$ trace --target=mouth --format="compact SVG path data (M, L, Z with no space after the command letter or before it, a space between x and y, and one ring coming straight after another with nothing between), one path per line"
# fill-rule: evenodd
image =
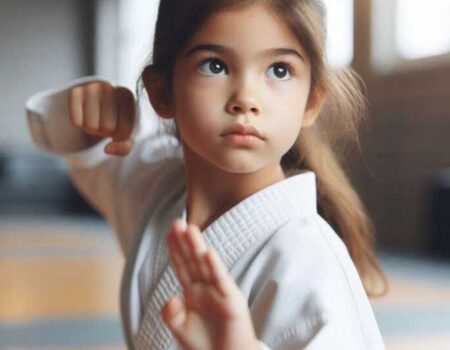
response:
M223 136L228 143L234 146L245 147L249 148L252 147L256 146L263 141L260 137L257 136L252 134L233 133L229 133L224 135Z
M226 136L230 135L252 137L258 138L262 140L264 140L264 139L258 130L253 126L251 125L235 124L225 132L222 136Z

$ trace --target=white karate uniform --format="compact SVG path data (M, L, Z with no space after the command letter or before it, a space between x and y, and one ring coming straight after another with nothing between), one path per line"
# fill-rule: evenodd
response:
M376 320L356 269L343 242L317 211L315 174L310 171L297 171L287 174L288 178L263 189L246 198L217 219L202 232L207 244L216 250L247 300L256 333L262 348L275 350L300 349L314 350L335 349L341 350L385 349ZM103 140L95 144L88 144L85 137L70 124L67 109L67 92L70 87L97 79L89 76L62 88L43 92L32 97L27 102L27 113L32 137L40 148L59 155L68 163L71 177L79 190L100 212L113 228L126 259L121 288L121 309L124 333L129 349L173 350L178 348L174 338L160 317L160 310L173 293L181 294L180 286L170 263L165 239L171 222L178 217L186 218L186 191L183 152L175 137L168 134L148 133L143 126L143 119L139 113L135 131L136 143L131 153L123 158L106 155L102 149L109 140Z

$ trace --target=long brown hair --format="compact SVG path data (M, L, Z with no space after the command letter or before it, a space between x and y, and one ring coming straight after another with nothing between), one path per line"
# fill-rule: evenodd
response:
M387 280L375 257L373 249L374 239L374 228L360 199L350 182L342 166L349 141L353 141L360 151L359 126L366 118L366 100L362 91L363 85L357 74L350 68L338 71L330 67L326 60L325 45L327 36L325 23L326 17L325 8L321 0L161 0L156 25L151 65L160 74L165 77L167 89L165 97L170 98L172 89L172 79L173 69L177 58L188 41L200 27L207 17L218 11L234 7L249 5L258 2L264 3L284 19L306 51L311 61L311 85L310 98L320 93L326 96L325 102L314 124L302 130L294 145L281 159L281 164L284 170L295 169L313 170L317 178L318 200L318 212L333 228L344 242L363 282L366 292L370 298L385 295L388 287ZM137 85L138 97L142 90L142 74ZM375 287L379 280L383 289L376 294ZM179 139L178 130L174 130Z

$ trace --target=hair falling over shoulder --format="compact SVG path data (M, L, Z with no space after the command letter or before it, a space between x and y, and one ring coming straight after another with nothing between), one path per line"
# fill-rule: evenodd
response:
M360 152L359 126L366 121L367 111L367 103L364 93L364 84L356 72L349 68L337 70L329 66L325 57L326 28L325 23L326 13L323 3L319 0L299 0L290 2L286 1L274 1L282 9L281 14L290 20L291 25L308 52L311 60L312 74L311 99L317 94L325 95L324 104L314 124L302 130L291 152L283 158L282 163L285 168L309 169L315 173L317 180L318 211L338 234L345 244L363 282L367 294L371 298L384 296L388 291L388 281L374 254L375 229L361 200L351 183L342 166L350 140L354 142Z
M319 213L325 218L344 242L363 282L367 295L372 298L386 295L388 288L388 282L375 256L374 250L375 232L373 225L361 200L351 183L342 166L345 153L344 144L352 140L360 150L359 127L366 117L366 101L363 91L363 85L357 74L350 68L338 71L329 66L326 60L325 49L327 35L326 28L326 10L321 0L161 0L157 19L151 64L154 69L165 77L167 89L167 97L170 98L173 69L177 58L189 39L209 16L215 12L229 8L248 5L260 2L268 6L283 20L287 23L306 51L311 63L311 79L310 100L320 96L325 96L324 102L315 123L308 127L302 129L296 142L289 152L282 158L281 163L284 169L306 169L314 172L317 179ZM138 97L142 86L142 74L137 87Z

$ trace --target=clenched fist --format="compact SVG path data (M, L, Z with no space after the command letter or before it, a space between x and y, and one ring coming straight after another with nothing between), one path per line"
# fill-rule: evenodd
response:
M69 91L68 98L68 107L70 120L73 126L92 136L103 137L111 137L112 141L105 146L105 153L118 156L126 156L131 150L133 146L133 131L135 123L135 103L133 94L129 89L122 87L116 87L107 82L94 82L74 87Z

